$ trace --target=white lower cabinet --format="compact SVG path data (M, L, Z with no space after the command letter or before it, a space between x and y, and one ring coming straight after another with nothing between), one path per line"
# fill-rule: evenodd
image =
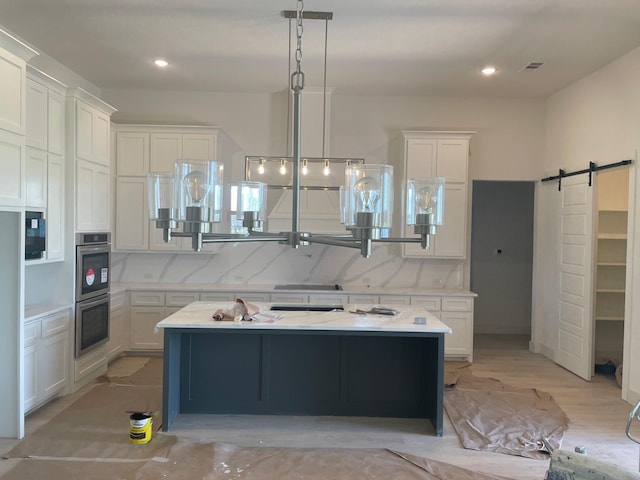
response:
M26 413L43 404L67 388L69 380L69 357L70 353L69 334L71 311L66 310L25 322L24 371L24 386L25 398L24 403Z
M452 329L452 333L445 335L445 356L449 358L460 358L471 362L473 358L473 297L467 296L444 296L440 297L432 296L411 296L411 305L424 306L426 310L431 313Z
M110 304L110 318L109 339L106 345L107 357L108 361L110 361L128 349L128 339L129 339L127 322L128 318L128 309L125 303L126 297L126 292L116 293L111 295Z
M163 331L155 332L155 325L166 317L164 305L161 307L131 307L130 312L129 346L133 350L163 350Z
M473 354L473 296L465 295L390 295L330 293L306 293L285 292L279 293L251 292L143 291L133 291L129 293L130 306L129 341L128 350L161 350L163 346L163 331L154 332L157 323L192 302L199 300L218 304L218 308L229 308L237 297L254 303L284 303L343 304L372 305L379 304L384 306L403 305L421 306L452 329L452 333L445 335L445 356L450 359L465 359L472 362Z

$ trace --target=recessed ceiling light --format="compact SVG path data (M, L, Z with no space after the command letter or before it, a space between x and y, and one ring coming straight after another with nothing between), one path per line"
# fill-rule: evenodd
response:
M164 68L164 67L168 66L168 62L165 60L161 59L157 59L153 61L156 66Z
M496 72L497 71L495 67L494 67L489 66L482 69L482 73L487 76L489 76L495 74Z

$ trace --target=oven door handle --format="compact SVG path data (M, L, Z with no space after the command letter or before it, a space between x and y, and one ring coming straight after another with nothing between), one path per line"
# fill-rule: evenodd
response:
M97 305L105 303L105 301L109 302L110 301L109 297L109 293L105 293L107 294L100 295L99 297L95 297L90 299L77 302L78 306L80 306L83 308L90 308Z

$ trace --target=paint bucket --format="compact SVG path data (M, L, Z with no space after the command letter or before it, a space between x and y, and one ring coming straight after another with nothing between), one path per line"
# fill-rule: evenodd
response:
M150 414L143 412L135 412L130 415L130 444L146 444L151 440L152 434L152 417Z

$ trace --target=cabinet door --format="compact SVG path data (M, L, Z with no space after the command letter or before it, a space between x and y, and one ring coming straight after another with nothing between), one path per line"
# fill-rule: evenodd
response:
M125 340L126 312L124 308L118 308L114 309L111 309L110 316L110 322L109 339L106 345L107 355L108 360L113 359L129 346L124 345Z
M444 217L444 224L438 227L436 235L430 238L430 247L424 251L418 243L407 243L402 245L403 256L408 257L457 258L466 258L466 229L467 218L466 214L467 204L466 184L445 184ZM408 237L415 236L411 230L404 234Z
M452 329L452 334L445 334L445 355L450 356L457 356L466 357L470 362L472 356L473 332L472 317L472 313L466 312L441 312L441 321Z
M79 231L110 231L109 208L109 183L110 179L109 168L98 164L81 160L77 160L76 165L76 229Z
M25 181L24 141L23 137L12 133L0 130L0 205L15 206L24 206L25 198Z
M435 176L440 177L444 177L446 182L467 182L468 160L469 141L466 139L459 139L454 138L450 139L438 139L437 159L435 172Z
M467 241L466 235L467 225L467 184L445 184L445 195L444 224L437 229L437 233L433 242L435 247L434 253L434 257L459 258L465 258Z
M68 377L68 334L66 331L46 339L40 343L38 363L38 369L40 373L41 387L40 389L43 399L53 396L60 391L66 386Z
M15 133L21 135L25 135L25 85L26 65L24 61L18 57L3 50L0 53L0 129Z
M87 104L77 99L76 104L76 157L86 160L93 160L93 148L94 126L93 118L94 116L94 109Z
M29 78L26 81L26 144L43 150L47 150L47 119L48 89L39 83Z
M156 173L174 173L176 160L182 158L182 134L174 133L152 133L150 136L150 171Z
M138 132L118 132L116 138L116 169L118 176L145 176L149 171L149 134Z
M26 206L31 207L46 207L47 201L47 153L43 150L38 149L31 147L27 147L25 156L26 174Z
M189 159L211 160L215 160L216 144L216 139L215 135L209 134L184 134L182 141L182 158Z
M148 250L149 223L147 208L147 181L145 177L119 177L116 181L116 215L115 248L119 250Z
M129 341L131 350L161 350L163 347L163 331L155 332L155 327L157 323L165 318L165 311L164 307L132 307L130 310L130 330Z
M48 118L48 128L47 135L48 151L56 154L63 155L65 151L65 100L63 94L49 90L48 95L48 110L47 114Z
M438 144L436 139L407 139L405 147L406 178L432 177L436 175L436 170L437 148Z
M47 179L47 240L46 250L48 260L64 260L64 157L52 154L48 154Z
M110 153L109 149L110 141L110 117L102 112L95 110L93 116L93 134L92 143L93 161L105 166L110 166Z
M24 378L23 382L24 396L24 408L26 412L35 405L37 401L38 387L37 354L37 345L31 345L24 348Z

